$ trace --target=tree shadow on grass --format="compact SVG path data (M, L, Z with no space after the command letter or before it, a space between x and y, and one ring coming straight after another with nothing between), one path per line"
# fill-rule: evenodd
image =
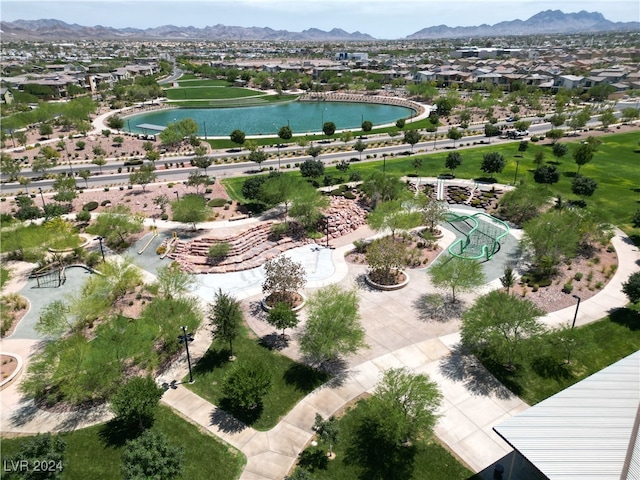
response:
M352 442L346 449L344 463L361 467L360 479L366 480L403 480L412 477L416 452L416 447L412 445L404 446L385 435L384 428L378 419L372 417L368 413L361 420L355 431Z
M317 450L307 449L300 453L298 461L298 466L312 472L317 469L320 470L326 470L328 466L328 458L326 453L321 450Z
M99 437L106 447L117 448L123 446L126 442L139 436L144 430L139 424L132 424L116 418L111 420L103 425L98 432Z
M281 351L289 345L289 336L284 336L278 332L274 332L272 333L261 337L259 343L261 347L271 350Z
M609 317L611 321L615 323L628 328L629 330L634 331L640 330L640 312L627 308L619 308L614 310L609 313Z
M303 364L297 363L293 363L284 373L283 377L286 383L293 386L298 390L304 392L310 392L324 383L331 377L327 372L315 369Z
M485 359L482 363L473 355L459 346L453 350L451 355L441 360L439 367L441 373L450 380L463 383L466 389L474 395L481 396L487 396L492 394L501 399L511 399L514 393L518 396L523 390L517 380L517 370L508 370L502 365L490 359Z
M231 432L242 430L247 425L253 425L260 417L263 411L263 406L261 402L253 408L249 409L241 408L233 404L231 400L227 398L223 398L220 402L219 406L227 416L231 416L233 420L226 417L219 412L214 411L211 417L212 423L222 429L222 425L226 428L236 429L238 428L241 430L230 430ZM215 418L216 419L223 422L221 423L214 423ZM236 423L233 422L234 419Z
M226 349L217 350L209 349L193 368L193 373L197 375L202 375L212 371L215 369L220 368L225 364L229 362L230 351Z
M565 380L574 377L569 366L550 355L545 355L535 358L531 363L531 367L533 371L541 377L546 379Z

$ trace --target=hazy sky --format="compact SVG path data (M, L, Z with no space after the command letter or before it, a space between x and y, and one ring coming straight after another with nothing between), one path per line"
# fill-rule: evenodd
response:
M613 21L640 21L640 2L635 0L565 0L561 2L541 0L294 0L133 0L39 0L0 0L0 18L5 21L45 19L50 18L87 26L100 25L119 28L126 27L149 28L168 24L200 27L219 24L230 26L267 27L297 32L313 27L325 30L341 28L349 32L359 31L383 39L402 38L426 27L444 24L451 26L466 26L497 23L501 21L519 19L524 20L541 11L549 9L559 9L566 13L583 10L602 13L606 19Z

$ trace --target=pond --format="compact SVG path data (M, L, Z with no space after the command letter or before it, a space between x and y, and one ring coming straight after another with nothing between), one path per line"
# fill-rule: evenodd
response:
M321 132L323 123L331 121L335 123L337 130L351 129L359 130L363 121L368 120L375 125L394 124L399 118L408 118L414 113L411 109L401 106L365 103L337 102L299 102L293 102L262 106L226 108L181 108L160 110L134 115L126 118L125 127L135 133L150 134L159 132L149 128L139 128L142 124L162 126L187 118L193 118L199 126L198 136L214 137L212 136L228 137L233 130L238 129L249 135L276 135L281 126L289 125L294 134Z

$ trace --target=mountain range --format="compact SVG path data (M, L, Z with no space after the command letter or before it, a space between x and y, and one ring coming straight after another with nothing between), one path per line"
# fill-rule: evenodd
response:
M213 40L304 41L371 41L376 39L370 35L356 31L352 33L336 28L328 31L312 28L298 32L290 32L286 30L276 30L266 27L249 27L217 25L199 28L191 26L185 27L168 25L145 29L131 28L118 29L99 25L95 26L84 26L53 19L19 20L11 22L1 21L0 26L3 41L18 40L107 40L115 39L148 40ZM623 31L640 31L640 22L610 22L601 13L584 11L566 14L558 10L546 10L535 15L524 21L520 20L506 21L495 24L466 27L451 27L443 25L429 27L407 36L407 40L526 35L585 33Z

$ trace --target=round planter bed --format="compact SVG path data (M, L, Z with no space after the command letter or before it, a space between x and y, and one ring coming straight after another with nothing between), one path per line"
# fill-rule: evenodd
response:
M405 287L409 282L410 278L406 272L401 270L402 271L398 271L398 276L402 277L397 284L387 285L381 284L374 281L370 278L369 273L365 274L365 280L367 284L373 288L380 290L387 291L398 290Z
M302 309L304 306L306 302L306 296L300 292L296 292L296 294L299 298L299 302L293 309L292 307L292 311L296 312ZM274 307L270 306L269 307L268 301L269 297L266 297L261 300L261 305L263 309L264 310L268 312L269 311Z

